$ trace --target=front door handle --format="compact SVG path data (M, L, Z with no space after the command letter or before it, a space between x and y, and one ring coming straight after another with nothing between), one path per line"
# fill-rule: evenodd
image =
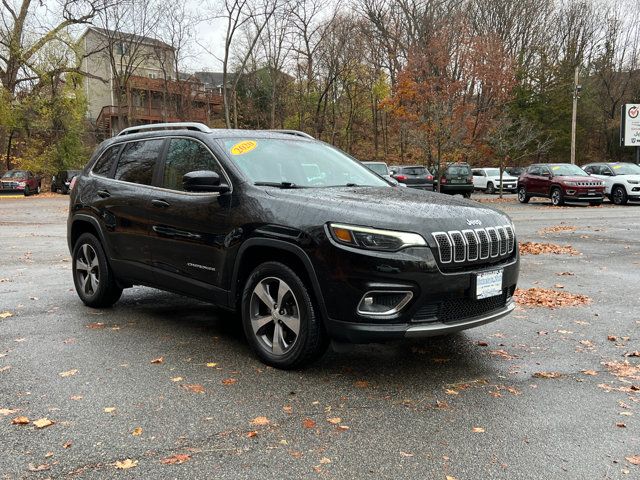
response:
M154 207L161 208L166 208L170 206L170 202L169 204L167 201L160 199L153 199L151 202L151 203Z
M99 190L97 191L97 195L102 198L109 198L111 195L109 191L105 189L106 190Z

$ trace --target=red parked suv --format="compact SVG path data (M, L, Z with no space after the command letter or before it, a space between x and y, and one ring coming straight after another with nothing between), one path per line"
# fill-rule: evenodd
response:
M556 164L535 164L529 167L518 179L518 200L522 203L526 203L533 197L541 197L550 198L554 206L559 206L567 202L588 202L592 206L599 205L603 202L604 194L604 183L600 180L592 177L576 165L560 163Z
M26 196L33 194L39 194L41 190L41 179L30 171L20 170L8 170L0 179L0 192L15 192L22 193Z

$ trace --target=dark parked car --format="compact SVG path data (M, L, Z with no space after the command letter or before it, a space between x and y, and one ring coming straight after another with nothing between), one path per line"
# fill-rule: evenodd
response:
M23 193L25 197L34 194L39 194L41 190L41 179L30 171L22 170L8 170L0 179L0 192L14 192Z
M536 164L529 167L526 172L518 178L518 198L521 203L526 203L533 197L539 197L550 198L554 206L560 206L567 202L588 202L592 206L599 205L603 202L604 194L604 183L600 180L590 176L578 166L570 164L558 163L560 164Z
M504 213L463 200L406 188L395 188L340 150L316 140L274 132L211 129L200 124L164 124L127 129L99 146L71 189L68 238L75 288L81 300L90 307L109 307L119 299L124 288L141 284L205 300L239 313L250 346L265 363L282 368L298 367L322 355L330 339L361 342L441 335L488 323L511 312L519 268L518 250L512 222ZM312 163L319 168L311 180L302 165Z
M526 171L526 167L505 167L504 171L508 174L514 177L518 177Z
M433 191L433 175L423 166L390 166L391 175L394 179L408 187L413 188Z
M457 163L453 164L449 164L445 169L441 177L440 193L455 194L463 195L465 198L469 198L474 190L473 178L471 168L467 163Z
M58 192L64 194L68 194L69 192L72 179L80 173L81 173L81 170L64 170L59 172L52 177L51 188L51 192Z

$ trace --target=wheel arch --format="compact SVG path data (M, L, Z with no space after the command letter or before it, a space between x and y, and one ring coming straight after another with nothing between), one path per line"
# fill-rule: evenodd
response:
M91 216L87 215L83 215L75 215L70 226L68 234L68 244L70 252L72 253L75 244L80 236L85 233L90 233L97 237L101 243L108 259L110 256L108 247L101 229L98 220Z
M281 240L260 238L246 240L241 247L236 258L233 270L229 294L229 306L237 309L240 301L244 284L253 269L265 261L278 261L292 268L311 289L314 298L319 308L319 312L324 322L327 317L325 303L313 264L305 251L298 246Z
M620 187L624 189L625 193L629 194L628 193L626 186L622 183L614 183L611 187L611 191L612 193L614 188Z

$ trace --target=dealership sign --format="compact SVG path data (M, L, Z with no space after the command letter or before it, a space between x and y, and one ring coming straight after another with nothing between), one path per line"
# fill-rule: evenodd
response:
M622 106L621 139L621 146L631 146L640 147L640 104L627 104Z

